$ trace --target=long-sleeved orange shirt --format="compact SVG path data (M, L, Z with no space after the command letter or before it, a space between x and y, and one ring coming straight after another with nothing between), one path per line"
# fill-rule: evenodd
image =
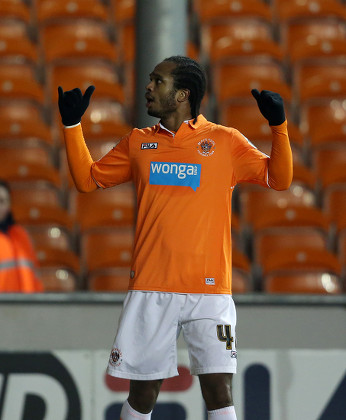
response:
M289 188L292 178L292 155L288 138L286 121L279 126L272 126L273 142L271 158L256 149L238 130L211 123L200 114L195 124L190 121L183 123L176 133L171 133L159 124L145 129L134 129L100 160L93 162L84 141L81 126L65 128L64 133L70 169L78 190L86 192L100 187L106 188L132 180L136 188L138 210L129 289L185 293L231 294L231 200L234 187L238 182L250 182L279 190Z

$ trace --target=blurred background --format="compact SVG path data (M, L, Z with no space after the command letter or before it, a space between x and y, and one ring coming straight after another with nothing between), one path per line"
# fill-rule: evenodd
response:
M268 311L268 319L277 316L285 323L290 316L297 316L295 330L307 312L292 315L286 305L308 305L334 308L344 320L346 281L346 52L345 0L191 0L175 2L186 28L184 53L199 61L208 74L208 91L202 105L202 113L213 122L237 128L264 153L271 154L271 132L266 120L262 117L250 92L252 88L278 91L284 99L294 160L294 180L289 190L278 192L248 184L238 185L234 191L232 215L233 260L233 291L242 313L242 305L260 305L264 302L276 310L281 303L286 308L280 313ZM41 313L59 316L49 305L65 302L64 307L73 319L79 315L65 303L82 292L90 292L88 297L81 298L86 312L94 303L99 310L102 305L120 304L127 287L136 213L133 185L127 184L83 195L76 191L68 170L57 103L57 86L61 85L66 90L79 87L84 91L91 83L97 87L83 121L83 131L93 159L97 160L110 150L122 137L141 121L136 88L141 83L136 70L145 68L144 58L135 49L147 41L136 37L136 29L156 25L150 8L166 2L140 0L141 14L135 0L0 0L0 177L11 185L14 218L29 233L39 264L38 273L47 296L37 297L38 307L29 312L26 298L4 298L4 309L10 302L23 318L29 316L37 330ZM345 324L333 323L334 315L329 313L326 328L336 328L335 336L330 338L330 347L345 348ZM65 349L69 340L47 346L45 339L36 331L33 341L25 344L26 349ZM2 350L22 350L19 337L13 339L7 322L5 337L12 342L2 341ZM331 416L277 417L283 420L297 418L328 420L340 420L336 413ZM320 315L315 314L301 331L301 338L308 336L310 322ZM146 54L155 56L156 43L151 49L149 37ZM244 347L253 348L257 345L247 336ZM17 420L14 413L8 417L0 411L0 419ZM18 316L10 321L11 328L18 328ZM162 7L162 22L171 18ZM30 341L27 328L19 331ZM76 340L77 325L69 337ZM315 338L303 347L315 347ZM334 346L333 340L337 335L340 342ZM84 342L77 349L89 348ZM280 337L281 323L275 331ZM269 419L258 414L257 420ZM65 327L70 323L66 314ZM258 346L266 349L267 342Z

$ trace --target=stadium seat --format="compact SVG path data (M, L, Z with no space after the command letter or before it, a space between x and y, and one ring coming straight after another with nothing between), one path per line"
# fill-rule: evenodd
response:
M116 45L111 42L107 30L107 26L103 23L90 20L78 20L74 23L69 22L45 25L39 31L40 39L41 53L45 62L50 63L65 59L74 60L83 58L86 59L96 59L96 58L109 60L115 62L117 56Z
M97 269L101 269L117 267L126 267L130 266L132 255L134 232L133 228L99 228L92 231L81 234L81 256L84 270L88 273Z
M342 288L338 276L329 273L319 272L315 273L297 272L292 273L274 274L266 276L264 280L264 290L266 293L279 294L338 294L342 293Z
M116 25L122 25L131 22L132 24L135 18L135 0L111 0L110 3L111 3L112 15Z
M11 19L22 21L29 25L31 17L30 9L28 5L25 1L19 0L1 0L0 15L0 20L13 20Z
M260 0L219 0L215 2L208 0L195 0L195 9L202 24L210 23L216 20L218 21L222 21L247 17L254 17L268 21L270 21L272 17L271 9L269 5Z
M55 225L60 227L64 227L68 229L72 229L72 223L71 219L64 208L58 206L52 205L48 203L44 205L34 204L30 204L23 206L16 206L14 209L14 216L18 222L24 225L38 226L51 225Z
M0 153L1 176L9 182L20 181L43 181L51 184L59 188L60 184L60 178L58 170L51 163L44 148L34 147L23 148L20 150L13 148L1 148Z
M270 189L265 189L261 187L251 187L253 186L243 188L246 184L240 186L239 190L240 216L242 224L252 224L261 215L276 208L286 209L292 206L312 207L316 205L316 197L314 192L299 185L292 185L289 190L281 191L277 191Z
M127 189L123 186L104 190L96 190L90 193L86 194L77 193L73 191L70 195L70 204L71 212L74 217L75 223L78 223L79 228L83 232L92 228L106 226L112 227L121 226L134 226L135 216L135 192L131 185Z
M203 53L208 56L212 65L222 60L232 59L237 60L256 56L256 58L263 57L278 61L280 62L283 57L283 52L279 44L274 41L271 31L271 27L266 23L255 19L251 21L245 20L238 20L230 25L221 24L209 25L203 32L202 45Z
M346 61L339 61L331 62L329 60L323 63L305 64L301 66L295 71L294 78L295 94L298 101L302 102L322 98L339 98L341 99L346 96Z
M314 59L333 58L345 56L346 46L345 31L346 33L344 22L325 20L317 20L292 23L283 27L283 41L286 52L286 56L294 66L298 61L304 61Z
M313 147L329 144L332 142L340 143L338 142L346 143L346 108L345 101L341 99L333 99L326 102L306 105L301 107L301 126L302 130L307 136L309 138L310 144Z
M334 184L341 183L346 183L346 141L338 146L336 145L325 146L324 148L315 150L313 152L313 165L314 169L323 189L325 189ZM346 118L345 120L345 127L346 125Z
M218 101L224 102L236 98L249 98L252 89L265 90L269 90L277 92L287 101L291 101L291 92L290 88L286 82L283 69L280 64L267 60L263 62L257 62L237 64L233 63L223 63L219 65L214 65L212 69L213 89Z
M246 103L227 104L220 109L219 114L220 123L224 125L236 128L251 141L272 141L272 132L267 120L263 117L258 108L256 101L252 97L251 92L249 92L249 101ZM303 137L298 127L292 121L288 112L288 130L290 139L297 147L301 147L303 143Z
M0 104L0 139L23 139L21 140L30 139L35 139L51 145L52 143L52 136L50 130L50 128L43 119L41 109L33 104L23 103L19 103L15 100L10 102Z
M337 17L343 19L345 16L345 10L340 1L336 0L307 0L303 1L299 0L273 0L276 13L280 22L287 21L285 20L299 19L324 18Z
M108 15L107 10L103 2L98 0L59 0L58 2L55 0L36 0L36 16L38 24L46 23L49 21L60 20L64 19L65 20L70 19L83 18L104 21L105 23L108 19Z
M4 63L0 65L0 87L1 99L2 101L15 99L20 100L28 100L35 101L43 105L44 98L43 89L36 79L32 66L23 64L8 64Z
M99 101L93 101L90 105L83 117L83 130L86 140L92 140L101 139L101 140L122 138L122 137L131 131L132 127L126 121L125 109L120 103L112 101L101 100Z
M102 61L102 62L93 61L89 63L58 65L54 66L49 73L49 79L50 89L49 96L54 103L56 103L58 99L57 87L62 86L65 91L78 87L84 92L89 85L93 85L97 88L93 94L93 99L110 99L124 104L125 98L123 86L119 83L119 78L115 69L114 63Z
M327 189L323 191L323 209L326 213L330 219L334 226L336 231L340 231L346 228L346 182L345 183L332 185Z
M307 207L299 205L301 206L289 206L285 208L273 207L264 212L259 212L257 216L252 223L252 229L255 234L268 228L277 228L275 227L283 228L283 227L287 228L306 227L324 231L327 237L329 228L329 219L321 210L316 207Z
M48 249L54 249L62 251L68 251L75 252L75 247L73 243L73 238L72 231L60 226L52 224L53 225L33 226L25 226L35 247L35 248Z
M62 197L61 196L61 191L55 187L48 184L42 185L38 184L34 182L35 183L24 183L24 185L17 184L11 185L11 199L13 207L25 206L29 204L34 205L44 205L48 203L55 206L61 206Z
M96 271L92 273L87 277L87 281L88 289L92 291L99 292L123 292L123 293L127 292L129 283L130 275L130 267L119 267L117 268L112 268L112 269Z
M284 234L282 229L277 229L271 233L267 233L259 235L257 234L254 241L254 256L256 263L260 266L263 275L276 272L281 272L290 270L323 271L339 275L341 274L341 266L336 255L327 250L327 245L324 236L316 230L310 229L305 230L301 228L297 229L290 228Z
M26 24L19 21L0 21L0 60L4 60L16 63L27 62L34 64L37 62L38 56L37 47L31 40L28 34L28 29Z
M250 274L236 268L232 268L232 293L233 295L242 294L248 293L252 291L252 288Z
M76 275L70 271L65 269L50 267L44 267L39 269L38 273L39 277L43 284L45 292L60 292L64 293L76 291L78 287L78 279Z

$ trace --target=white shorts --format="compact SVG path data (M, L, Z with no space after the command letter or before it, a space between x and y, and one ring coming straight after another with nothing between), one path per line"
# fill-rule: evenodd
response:
M177 366L177 340L181 330L188 348L191 374L196 375L211 373L236 373L237 358L235 329L236 323L236 313L234 303L231 295L180 294L173 293L129 291L126 297L116 336L108 365L107 373L117 377L138 380L147 380L164 379L178 375Z

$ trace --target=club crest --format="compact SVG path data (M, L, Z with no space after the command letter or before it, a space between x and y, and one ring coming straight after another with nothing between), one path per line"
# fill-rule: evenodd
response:
M215 142L211 139L204 139L198 142L197 150L200 155L204 156L210 156L214 154L215 150Z

